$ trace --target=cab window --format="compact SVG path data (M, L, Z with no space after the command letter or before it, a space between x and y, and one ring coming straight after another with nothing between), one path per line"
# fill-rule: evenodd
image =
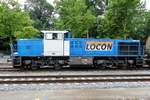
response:
M48 33L50 34L46 34L46 39L49 40L62 40L63 38L63 34L55 33Z
M48 40L52 39L52 34L46 34L46 39Z
M58 34L57 33L53 33L52 35L52 39L54 39L54 40L58 39Z
M63 39L63 34L58 34L58 39L61 40Z

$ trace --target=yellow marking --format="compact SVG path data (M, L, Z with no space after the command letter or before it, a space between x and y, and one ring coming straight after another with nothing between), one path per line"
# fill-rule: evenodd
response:
M40 98L38 97L36 97L35 100L40 100Z

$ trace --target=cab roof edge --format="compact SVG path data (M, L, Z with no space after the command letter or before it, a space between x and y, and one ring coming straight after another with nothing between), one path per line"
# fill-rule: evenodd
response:
M45 34L46 33L62 33L63 34L69 32L67 31L48 31L42 30L41 32Z

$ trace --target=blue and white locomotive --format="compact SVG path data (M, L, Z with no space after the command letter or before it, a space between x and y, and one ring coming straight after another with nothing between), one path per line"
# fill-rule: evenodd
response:
M43 35L43 39L21 39L17 40L16 46L14 47L12 55L13 59L13 67L16 68L21 68L25 69L27 68L31 69L35 69L39 68L43 66L50 66L56 69L59 69L65 66L65 67L71 65L77 64L92 65L93 67L97 67L103 69L107 67L114 68L124 68L136 66L143 66L145 62L143 59L144 57L144 52L143 47L141 44L140 40L130 40L104 39L84 38L71 38L71 33L67 31L41 31Z

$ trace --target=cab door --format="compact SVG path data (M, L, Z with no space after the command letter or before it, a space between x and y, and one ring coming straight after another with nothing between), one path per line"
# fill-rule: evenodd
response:
M64 51L63 53L64 47L64 41L63 36L65 36L61 33L46 33L44 37L44 56L63 56L64 54L63 55Z

